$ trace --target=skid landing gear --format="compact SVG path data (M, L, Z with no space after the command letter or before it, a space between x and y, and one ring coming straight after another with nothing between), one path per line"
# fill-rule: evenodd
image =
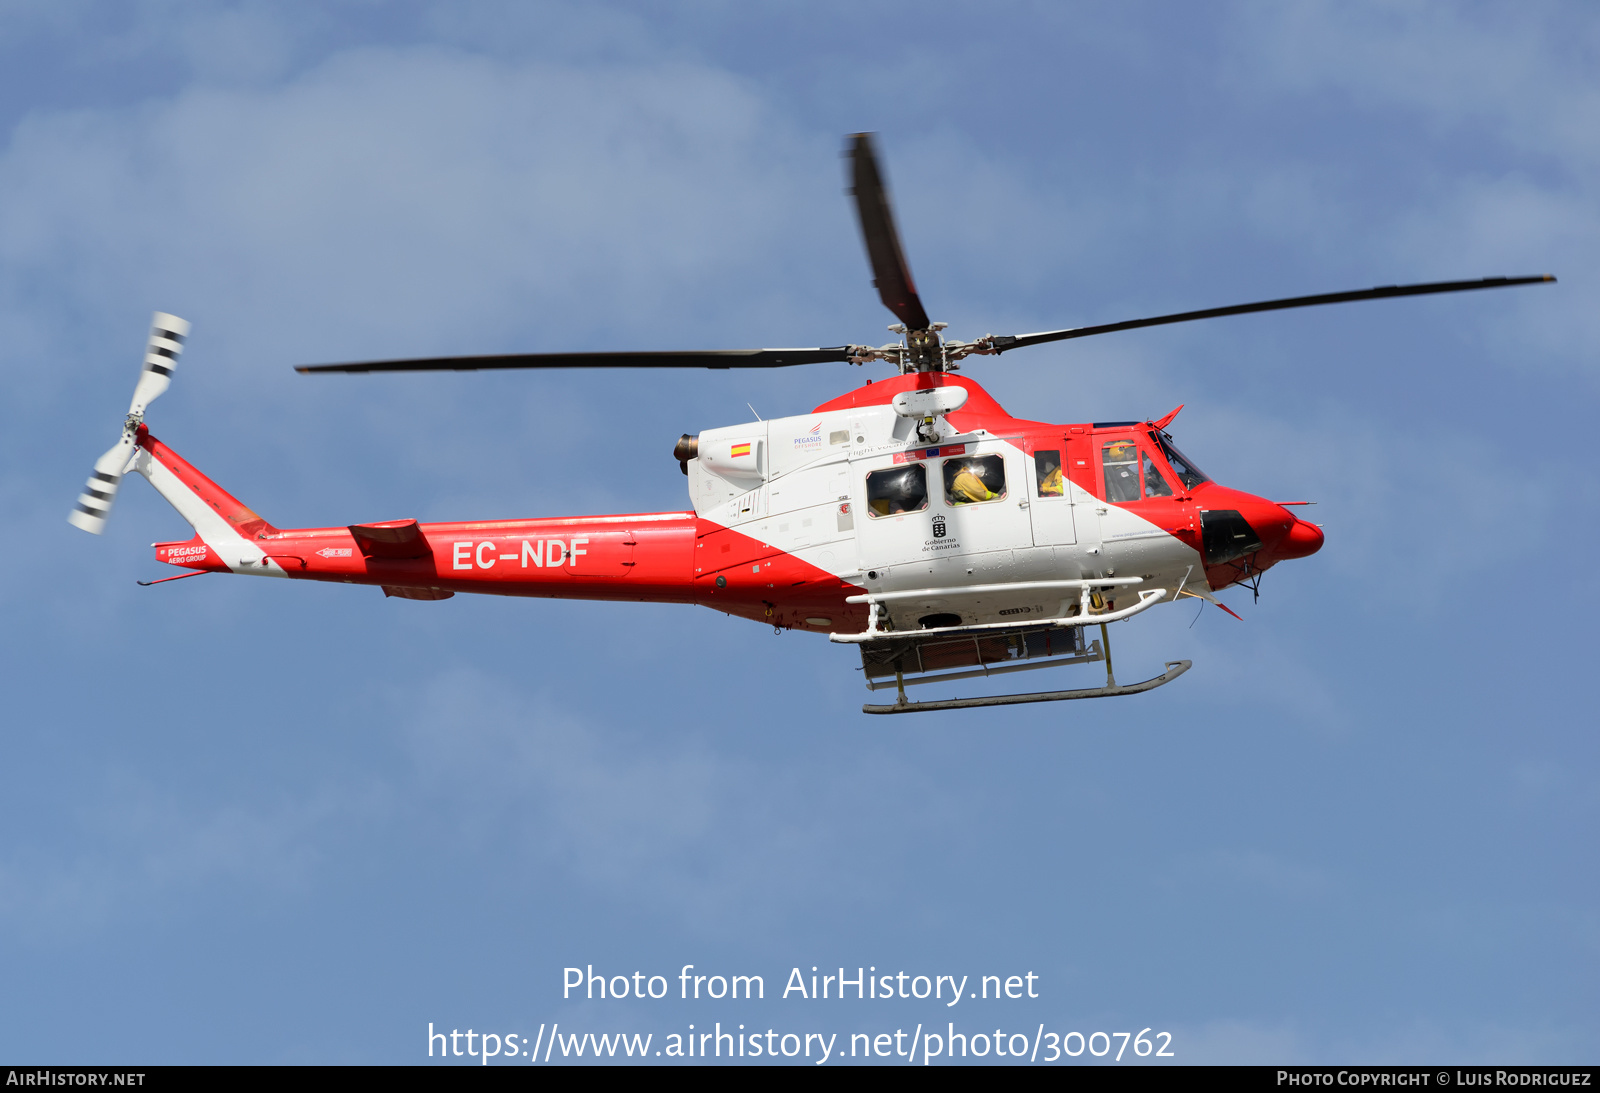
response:
M908 700L900 673L895 673L900 684L895 704L863 704L863 712L871 714L896 714L1091 698L1110 697L1142 693L1159 687L1179 677L1193 665L1189 660L1166 662L1164 674L1132 685L1118 685L1114 677L1107 626L1101 624L1102 644L1108 677L1104 686L1071 690L1026 693L963 699L936 700L917 702Z

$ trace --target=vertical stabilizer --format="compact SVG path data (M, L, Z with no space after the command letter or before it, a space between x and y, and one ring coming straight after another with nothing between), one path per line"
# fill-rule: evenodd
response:
M264 540L278 530L194 467L141 425L136 432L137 451L130 468L144 476L195 530L200 539L234 572L283 576L285 571L267 555Z

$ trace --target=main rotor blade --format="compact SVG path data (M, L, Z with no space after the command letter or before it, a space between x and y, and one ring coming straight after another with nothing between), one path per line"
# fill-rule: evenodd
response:
M706 351L546 353L434 358L297 366L295 371L303 373L343 373L457 371L554 368L772 368L818 363L849 361L852 347L848 346L817 348Z
M1556 281L1552 275L1519 277L1498 277L1475 280L1428 283L1398 286L1382 286L1369 289L1280 299L1151 317L1106 324L1015 336L998 336L993 339L996 353L1021 347L1114 332L1195 320L1293 308L1385 298L1476 290Z
M857 133L851 139L850 154L852 158L851 189L880 300L908 330L924 330L931 324L916 291L897 231L886 187L878 164L871 133Z

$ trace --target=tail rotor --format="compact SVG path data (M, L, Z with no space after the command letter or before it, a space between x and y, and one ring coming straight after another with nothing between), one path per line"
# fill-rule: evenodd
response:
M97 460L85 487L68 519L70 524L91 533L100 535L103 531L123 475L136 450L138 430L149 404L166 391L192 324L166 313L156 312L153 319L142 370L118 442Z

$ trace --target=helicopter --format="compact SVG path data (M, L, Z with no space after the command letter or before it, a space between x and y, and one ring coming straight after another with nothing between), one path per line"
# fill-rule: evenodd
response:
M1192 597L1223 608L1215 593L1237 585L1254 589L1271 566L1317 553L1323 530L1289 510L1306 502L1277 503L1212 481L1174 444L1169 428L1182 406L1157 419L1055 424L1014 417L961 369L962 362L1042 344L1201 319L1346 302L1554 282L1548 275L1400 285L1271 300L1044 332L954 340L925 311L906 260L872 134L858 132L846 141L849 187L879 298L896 319L891 344L778 349L513 354L298 366L302 374L545 368L778 368L833 362L889 365L895 375L860 386L803 414L683 434L671 452L687 480L690 509L663 512L428 523L404 519L337 527L280 529L258 515L152 435L143 419L150 403L167 389L192 327L174 315L155 313L139 380L118 441L97 462L68 522L101 534L124 476L143 475L195 531L189 540L153 544L156 560L191 571L140 585L217 572L378 586L388 597L435 602L461 593L698 604L786 631L816 632L858 650L868 690L895 690L894 702L863 704L864 713L893 714L1139 694L1170 683L1193 665L1180 659L1139 683L1117 683L1108 628L1162 604ZM1088 663L1104 664L1105 684L1074 689L912 701L905 688Z

